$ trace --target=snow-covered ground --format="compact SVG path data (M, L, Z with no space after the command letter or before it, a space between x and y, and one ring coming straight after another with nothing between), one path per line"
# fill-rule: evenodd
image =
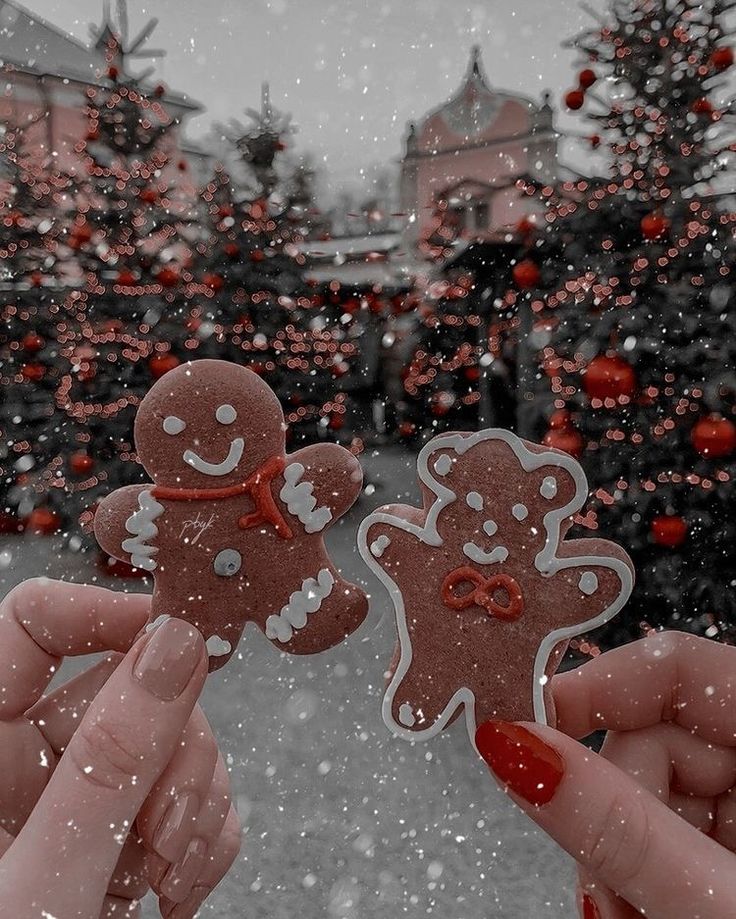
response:
M412 457L397 449L386 449L363 456L369 492L328 537L341 569L371 592L372 614L366 626L339 648L315 657L291 657L275 652L261 634L249 631L241 646L242 656L210 679L202 701L231 769L237 803L247 834L241 857L202 914L227 919L396 919L401 916L447 919L567 919L574 916L572 864L498 789L470 747L462 721L428 744L411 745L390 736L381 720L380 704L386 668L394 645L394 625L387 595L367 571L354 548L357 523L374 505L397 500L417 501ZM0 543L0 593L24 578L41 573L76 581L102 580L91 560L60 550L54 538L8 539ZM117 580L112 586L122 590L129 585Z

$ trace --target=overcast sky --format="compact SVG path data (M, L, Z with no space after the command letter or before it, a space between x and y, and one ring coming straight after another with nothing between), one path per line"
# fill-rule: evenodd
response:
M362 168L399 158L406 122L445 100L456 88L463 76L471 45L480 44L491 84L538 98L546 87L552 90L556 102L572 82L575 62L572 52L560 48L561 41L592 21L575 0L300 0L128 0L132 34L154 16L161 20L150 45L168 50L157 71L171 87L187 93L206 106L207 112L190 124L190 136L202 135L212 121L242 116L243 108L258 106L261 80L270 81L274 105L291 112L299 130L293 141L298 150L310 151L322 162L335 187L358 180ZM88 22L101 20L102 0L25 0L25 6L81 39L89 39ZM559 123L581 131L582 124L565 116ZM601 8L604 0L594 0L593 5Z

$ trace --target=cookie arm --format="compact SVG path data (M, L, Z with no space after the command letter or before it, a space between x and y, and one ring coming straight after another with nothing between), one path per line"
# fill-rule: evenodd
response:
M284 481L278 495L290 515L300 520L309 532L321 531L331 522L342 516L353 504L360 493L363 480L362 470L359 461L347 450L335 444L320 444L307 447L287 457L283 477Z
M126 527L127 522L139 511L141 497L144 492L150 492L151 485L132 485L118 489L103 499L97 509L94 519L94 533L100 547L111 557L133 564L131 553L123 548L123 543L129 541L133 535ZM147 540L148 546L153 545L150 536Z

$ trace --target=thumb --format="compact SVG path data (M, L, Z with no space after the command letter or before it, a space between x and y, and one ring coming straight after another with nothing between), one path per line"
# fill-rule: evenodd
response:
M205 681L208 664L203 638L193 626L172 618L137 642L92 702L25 826L0 864L0 892L12 889L13 901L28 907L28 915L98 917L112 874L134 820L156 780L171 759Z
M725 916L736 916L736 887L733 883L736 857L679 817L674 812L611 763L565 735L541 725L488 722L480 726L475 738L478 751L517 804L589 873L651 919L721 919Z

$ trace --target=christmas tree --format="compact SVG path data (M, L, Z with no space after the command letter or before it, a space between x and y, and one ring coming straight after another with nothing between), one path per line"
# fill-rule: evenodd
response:
M65 522L71 531L90 517L98 496L113 487L140 480L142 471L136 460L132 440L134 410L153 381L197 350L185 324L188 250L183 233L190 225L192 201L187 199L181 176L187 164L174 160L173 121L165 108L163 86L145 92L138 80L126 73L127 46L108 28L103 36L108 65L98 84L86 89L87 134L75 145L79 160L74 201L65 211L66 234L57 242L68 266L64 300L26 319L29 334L36 334L53 349L51 365L31 381L54 389L54 406L44 409L43 434L31 442L23 476L10 484L8 499L20 512L49 522L45 529ZM27 430L27 418L19 419L18 431Z
M597 179L580 179L555 188L526 184L525 192L545 211L525 258L513 269L518 310L528 334L519 347L520 431L580 457L589 478L592 501L580 529L611 536L626 547L636 563L638 580L634 597L623 614L598 637L604 645L632 638L651 627L670 626L728 640L736 638L736 596L733 579L736 539L736 503L732 481L736 472L736 312L733 308L734 215L727 211L722 174L733 153L731 104L722 99L734 57L725 15L736 6L732 0L615 0L606 18L573 40L582 58L577 84L565 97L569 109L582 109L594 125L587 138L591 147L609 151L607 176Z
M6 125L0 148L0 180L3 190L0 213L3 229L3 241L0 250L0 288L2 292L0 334L0 383L3 393L0 420L2 439L0 447L0 518L3 528L13 530L22 524L20 519L33 514L34 501L23 501L23 484L45 452L47 423L54 413L54 395L59 379L58 345L56 339L56 320L63 297L62 286L66 283L67 265L61 245L67 226L67 210L74 193L74 183L71 177L58 171L52 158L41 160L26 139L29 125L22 129ZM37 512L28 522L31 527L46 528L55 526L59 520L51 511Z

